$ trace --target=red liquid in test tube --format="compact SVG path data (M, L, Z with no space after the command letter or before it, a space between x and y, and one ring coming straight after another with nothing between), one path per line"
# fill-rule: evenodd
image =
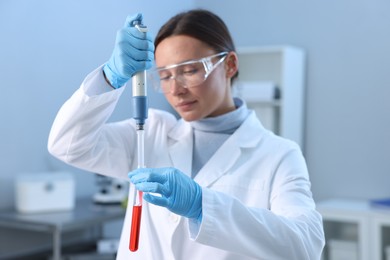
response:
M130 251L134 252L137 251L139 242L140 228L141 219L142 211L142 205L135 205L134 207L133 205L132 220L130 238L130 242L129 247Z
M143 195L141 191L135 192L138 196L138 201L136 197L135 200L135 204L133 205L132 216L132 221L131 225L130 238L129 247L130 251L134 252L138 250L139 241L140 229L142 210L142 195Z

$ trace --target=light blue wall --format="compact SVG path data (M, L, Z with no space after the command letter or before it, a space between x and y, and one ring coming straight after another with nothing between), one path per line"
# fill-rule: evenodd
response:
M390 43L390 2L383 0L357 1L350 0L344 1L333 0L329 1L270 1L266 0L246 1L224 0L222 7L220 1L195 0L197 6L206 7L220 15L229 26L238 46L269 45L291 44L304 48L307 52L307 70L305 150L313 186L313 193L317 200L335 197L358 198L372 198L390 195L390 53L389 49Z
M116 32L123 25L127 15L142 11L144 15L144 21L154 36L161 24L175 13L192 7L193 1L182 2L179 6L176 1L137 1L123 0L107 1L99 0L65 1L40 0L36 1L16 0L15 1L0 1L0 84L1 88L0 115L0 208L12 207L14 200L13 182L15 175L26 172L33 172L67 170L75 173L78 196L84 196L95 192L94 183L94 176L65 165L49 155L46 148L48 134L56 113L65 100L77 89L85 76L109 58L114 44ZM130 91L127 90L111 120L121 119L131 116ZM168 108L168 106L163 97L150 91L152 107Z

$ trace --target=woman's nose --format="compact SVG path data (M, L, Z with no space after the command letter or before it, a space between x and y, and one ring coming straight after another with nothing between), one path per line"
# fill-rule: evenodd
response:
M186 92L187 90L187 88L179 82L175 79L177 78L172 78L170 81L170 93L173 95L180 95Z

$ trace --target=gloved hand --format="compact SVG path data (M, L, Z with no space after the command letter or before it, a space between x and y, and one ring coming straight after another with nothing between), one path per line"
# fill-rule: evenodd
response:
M117 32L115 47L109 61L104 65L103 70L107 79L114 88L118 88L124 85L130 78L133 74L139 71L145 70L150 68L154 59L154 45L151 37L146 33L138 31L138 28L132 27L133 21L138 21L142 22L142 14L139 13L133 16L128 16L125 23L125 26Z
M202 212L202 191L200 185L198 184L189 177L178 170L174 168L140 168L129 173L128 175L131 181L135 185L138 190L145 192L143 196L144 200L156 205L165 207L174 213L189 218L193 218L200 219ZM149 193L149 192L161 194L161 197Z

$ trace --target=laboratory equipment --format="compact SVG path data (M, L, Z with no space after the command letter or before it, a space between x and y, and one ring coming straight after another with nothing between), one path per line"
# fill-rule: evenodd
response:
M93 195L93 201L98 204L121 204L127 198L128 190L128 182L124 180L109 177L97 174L96 177L96 183L98 187L98 192Z
M148 107L147 100L146 72L147 71L141 71L134 74L132 78L132 85L133 107L134 118L136 122L137 142L138 168L145 168L144 159L144 125L147 118L147 111ZM133 210L132 217L132 221L130 235L130 241L129 248L131 252L137 251L138 247L140 231L140 227L142 211L142 192L134 188ZM148 28L140 23L142 22L135 20L132 25L137 28L141 32L146 33Z
M15 204L17 212L22 213L38 213L45 212L66 211L73 210L75 203L75 182L72 174L68 172L48 172L36 173L26 172L28 173L23 173L17 176L15 182Z

